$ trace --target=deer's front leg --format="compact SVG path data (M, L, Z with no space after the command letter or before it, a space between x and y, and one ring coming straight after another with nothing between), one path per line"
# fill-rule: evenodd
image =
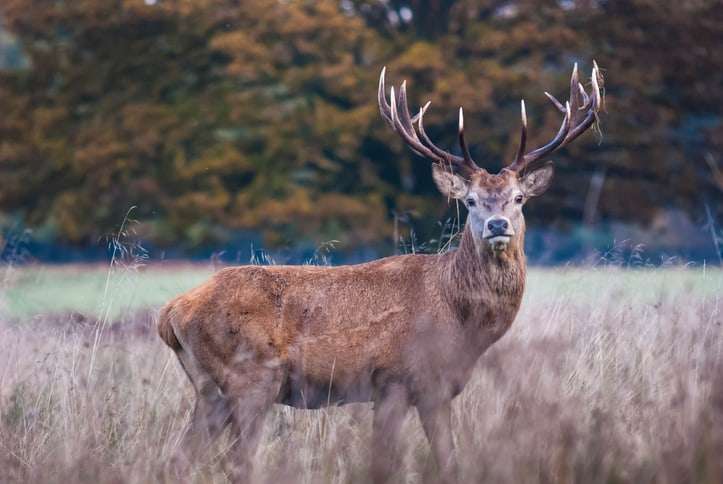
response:
M399 468L399 464L402 455L399 436L401 426L408 410L409 404L407 390L400 385L392 385L381 392L374 402L373 434L372 451L372 482L377 483L393 482L392 475L395 470Z
M439 469L440 475L440 481L446 483L456 483L458 480L458 472L454 445L451 426L451 401L445 401L432 407L428 407L421 405L417 407L423 427Z

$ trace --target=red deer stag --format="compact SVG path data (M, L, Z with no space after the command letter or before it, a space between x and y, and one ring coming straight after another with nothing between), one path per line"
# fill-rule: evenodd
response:
M196 390L196 406L184 442L183 457L193 457L201 441L207 443L230 425L235 444L227 457L234 465L234 478L247 481L262 419L274 402L299 408L318 408L325 405L372 401L374 405L372 467L374 483L388 479L395 462L398 429L410 405L416 407L441 474L448 481L456 481L456 465L450 421L451 400L463 390L480 355L509 329L520 307L526 275L523 204L546 191L554 172L550 162L542 162L549 154L576 139L594 123L601 105L600 73L594 65L589 96L578 80L577 65L572 72L568 102L562 103L545 93L563 117L558 133L548 144L526 152L527 122L523 100L520 144L514 160L498 174L491 174L473 162L464 138L462 108L459 112L459 138L461 157L441 149L425 134L423 118L429 102L413 117L409 114L405 82L386 99L384 69L379 80L378 101L382 117L416 153L431 160L434 180L443 195L462 201L469 213L457 250L435 255L418 254L395 256L357 265L333 267L303 266L243 266L223 269L201 286L169 302L161 312L158 325L160 337L172 348Z

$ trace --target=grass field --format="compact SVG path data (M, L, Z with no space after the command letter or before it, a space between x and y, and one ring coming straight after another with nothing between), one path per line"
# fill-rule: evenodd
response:
M472 381L454 403L454 423L461 473L465 482L720 483L723 475L723 270L678 268L629 270L602 268L539 269L531 271L521 312L510 332L481 358ZM214 269L206 266L92 267L7 267L2 273L0 309L0 482L147 482L167 480L167 461L176 448L192 407L192 391L172 353L157 339L153 323L156 309L172 296L204 280ZM263 443L257 455L255 482L368 482L371 413L368 405L353 405L314 412L277 408L266 422ZM431 457L417 416L410 413L404 424L406 450L396 482L436 482ZM226 483L220 460L227 442L223 441L209 450L188 481Z

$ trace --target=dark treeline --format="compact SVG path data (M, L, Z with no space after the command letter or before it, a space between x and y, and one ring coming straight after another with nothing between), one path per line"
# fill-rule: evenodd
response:
M604 72L606 109L597 134L589 134L557 156L557 180L547 195L529 207L529 224L561 228L620 220L653 227L670 210L687 213L693 223L704 223L706 204L717 219L723 216L721 192L710 173L723 164L723 10L717 0L549 1L429 1L107 0L3 0L0 10L0 223L34 227L36 236L66 244L93 244L117 227L131 206L140 236L159 246L196 247L229 239L235 232L259 232L270 247L335 239L348 247L391 241L394 233L414 227L421 239L440 235L436 222L457 214L434 190L428 162L412 154L378 116L375 98L379 71L386 64L390 83L407 79L412 107L433 101L424 122L433 138L446 148L455 147L457 107L464 105L471 152L479 164L496 170L513 156L519 132L519 98L527 100L532 146L553 136L560 119L542 91L565 97L572 64L577 61L587 80L594 57Z

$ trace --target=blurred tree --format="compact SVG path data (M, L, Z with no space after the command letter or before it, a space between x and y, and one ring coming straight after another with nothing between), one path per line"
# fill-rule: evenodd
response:
M519 132L519 98L527 100L533 144L547 141L559 123L558 114L545 103L544 90L565 96L570 69L576 60L587 73L594 56L608 76L602 139L590 134L558 156L558 179L549 195L530 205L530 217L561 224L598 219L624 219L650 223L664 207L679 206L698 218L704 200L723 215L708 163L721 161L723 74L723 14L716 1L694 0L573 1L359 0L288 1L94 0L4 0L0 15L24 59L0 73L0 211L19 215L30 225L52 227L59 239L79 243L92 242L115 227L132 204L148 238L163 244L199 245L228 236L228 229L260 229L269 243L285 245L302 238L364 244L391 238L391 213L407 213L424 239L435 234L434 220L445 217L447 206L435 193L427 162L410 153L378 116L375 98L377 77L383 64L388 66L389 83L408 79L412 107L431 99L427 130L443 147L455 146L456 107L464 105L475 160L494 170L511 158ZM588 186L600 191L591 198Z
M365 125L373 119L374 109L358 89L363 81L355 70L361 62L368 36L360 19L342 13L335 2L278 3L266 1L245 2L241 9L237 2L128 2L12 0L3 6L2 14L11 30L18 36L32 68L4 73L0 81L0 101L9 115L0 121L3 190L0 194L0 208L22 211L30 224L52 224L61 238L76 242L92 241L117 224L130 205L138 205L135 217L158 222L148 226L149 235L162 242L181 240L194 245L223 236L220 227L260 228L271 242L284 243L299 235L349 236L353 241L366 242L386 231L386 209L368 181L341 178L341 165L358 162L354 171L364 171L363 162L354 157Z
M668 1L637 0L633 1L610 0L605 2L590 2L579 9L580 15L575 17L578 28L586 32L590 50L596 50L611 78L608 84L608 116L600 159L612 176L606 185L602 208L608 216L617 217L636 206L636 212L627 217L651 220L662 207L680 207L692 214L698 222L704 217L702 202L710 204L723 217L723 204L706 162L710 156L723 163L721 139L723 134L723 51L717 47L723 44L723 10L719 1L704 0Z
M721 140L723 132L723 55L717 47L723 40L723 12L718 1L584 1L437 1L391 0L387 2L353 1L355 8L382 37L389 38L391 72L400 77L412 78L411 91L432 99L431 129L445 146L455 146L455 107L464 104L474 158L496 170L513 155L519 125L517 109L519 98L526 98L534 144L548 139L557 127L557 114L546 105L542 90L565 95L571 66L576 60L587 74L594 57L609 77L606 87L606 109L598 136L591 134L557 155L557 180L547 195L529 207L531 219L564 224L581 222L587 201L595 197L599 204L593 209L603 218L651 223L664 208L683 207L697 223L704 218L703 203L708 203L723 217L723 206L704 160L712 158L723 164ZM431 188L425 170L416 171L425 182L421 188L424 193ZM587 196L603 180L600 197ZM436 24L420 35L420 25Z
M209 150L220 149L212 131L223 121L216 114L223 111L223 82L215 66L221 61L209 53L207 35L202 24L195 24L188 13L146 6L141 2L100 2L10 1L3 3L2 14L10 29L18 36L31 68L4 73L0 82L0 101L8 114L0 122L3 189L0 193L0 206L21 211L30 224L51 224L63 240L92 242L118 224L131 205L138 205L141 218L157 212L173 218L186 207L188 198L196 196L197 209L214 217L225 195L218 187L218 174L189 177L190 166ZM184 221L191 226L199 220L191 217Z

